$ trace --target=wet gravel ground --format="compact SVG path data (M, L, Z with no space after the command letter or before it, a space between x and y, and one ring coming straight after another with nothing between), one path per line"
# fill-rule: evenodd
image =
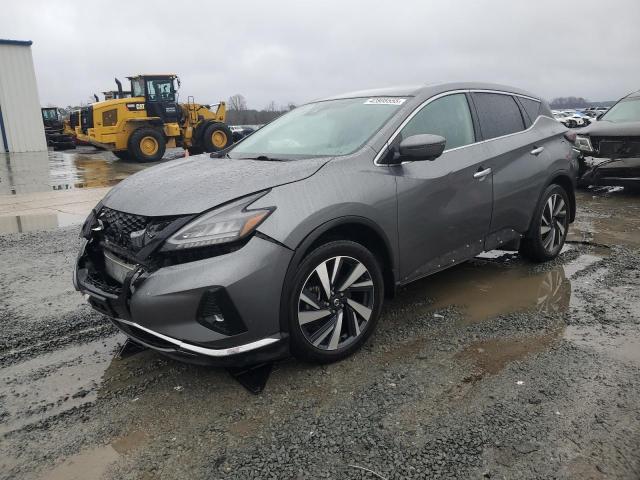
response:
M264 393L254 397L222 370L185 365L147 351L120 360L116 354L124 339L99 315L90 310L71 285L70 271L78 244L76 228L0 236L0 326L0 478L91 479L176 479L306 479L495 478L640 479L640 196L618 192L580 193L578 219L572 230L571 242L555 262L532 266L514 254L492 254L415 283L387 304L377 332L361 352L342 362L327 366L308 365L291 360L276 365Z

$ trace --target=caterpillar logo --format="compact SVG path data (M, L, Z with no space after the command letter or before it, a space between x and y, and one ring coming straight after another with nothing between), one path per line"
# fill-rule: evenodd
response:
M129 111L135 111L144 110L145 108L145 104L143 103L128 103L126 106Z

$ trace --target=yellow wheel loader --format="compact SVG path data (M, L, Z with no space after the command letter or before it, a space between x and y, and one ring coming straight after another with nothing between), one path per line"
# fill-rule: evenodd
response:
M232 132L225 123L226 109L224 102L220 102L214 112L209 105L196 104L190 96L186 104L177 104L176 83L180 83L178 77L172 73L166 75L140 75L128 78L131 83L131 98L126 98L122 92L121 83L116 79L120 94L115 98L92 104L82 108L71 116L70 125L79 141L89 143L99 148L109 150L122 159L132 159L143 162L160 160L168 147L183 147L193 154L218 151L232 144Z

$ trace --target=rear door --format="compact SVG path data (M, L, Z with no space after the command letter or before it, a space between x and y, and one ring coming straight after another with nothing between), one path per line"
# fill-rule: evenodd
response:
M539 134L533 125L540 109L540 102L504 93L474 92L472 96L483 138L491 158L487 163L493 171L493 196L494 200L490 231L487 237L486 250L492 249L518 237L527 231L530 219L537 202L541 186L548 176L546 142Z
M410 119L393 142L394 146L407 137L418 134L437 134L446 138L446 149L442 156L433 161L417 161L391 167L397 179L398 223L401 281L406 282L468 259L483 250L485 236L489 228L492 202L492 182L491 173L485 165L488 155L485 145L477 142L477 128L465 93L452 93L436 99L427 104Z

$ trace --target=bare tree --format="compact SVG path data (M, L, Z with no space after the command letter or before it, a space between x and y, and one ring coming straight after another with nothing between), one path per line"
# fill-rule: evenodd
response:
M236 94L228 98L228 106L230 110L243 111L247 110L247 105L246 100L244 96L240 94Z
M272 101L268 103L264 110L268 112L274 112L278 111L276 104L274 101Z

